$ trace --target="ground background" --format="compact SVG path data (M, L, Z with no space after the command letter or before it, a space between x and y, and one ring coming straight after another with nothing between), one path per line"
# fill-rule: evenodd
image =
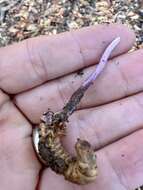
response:
M11 43L23 40L23 39L27 38L41 34L47 34L49 35L58 33L69 30L100 23L106 23L115 22L127 24L130 27L136 32L137 40L134 48L141 48L143 43L143 0L94 0L0 0L0 46L4 46Z
M81 0L0 0L0 47L20 41L24 39L36 36L43 34L51 35L74 29L80 28L86 26L95 25L99 23L123 23L127 25L135 31L136 35L136 42L132 50L143 48L143 0ZM143 186L137 189L141 189L143 190Z

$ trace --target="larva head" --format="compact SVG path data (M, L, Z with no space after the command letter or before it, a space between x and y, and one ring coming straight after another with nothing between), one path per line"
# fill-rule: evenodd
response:
M96 156L94 151L91 146L88 141L78 139L76 144L75 147L76 149L78 162L81 173L82 173L88 176L93 176L97 174L97 173Z
M96 158L95 153L91 146L89 142L85 140L77 139L77 143L76 143L75 147L78 157L82 160L84 161L82 162L87 162L89 160L93 161L97 160L95 158L95 156Z

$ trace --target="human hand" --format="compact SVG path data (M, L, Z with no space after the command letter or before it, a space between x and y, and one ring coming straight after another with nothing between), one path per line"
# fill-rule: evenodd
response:
M20 43L0 49L0 86L1 88L0 99L0 183L1 189L8 190L10 189L19 190L45 190L52 189L56 190L65 189L83 189L87 190L98 189L98 190L133 189L143 183L143 151L142 147L143 141L143 132L142 127L143 123L142 114L143 96L142 92L143 88L142 84L143 80L143 51L139 50L131 53L127 53L134 41L134 34L125 27L120 25L100 25L96 27L91 27L72 32L50 37L45 36L26 40ZM64 140L64 146L73 154L75 141L79 137L88 140L94 146L97 151L98 176L95 183L83 186L76 185L64 180L63 176L57 175L49 169L43 169L33 149L31 135L33 126L38 123L43 112L50 108L54 111L60 110L83 80L92 72L104 49L117 36L121 36L121 42L113 53L114 58L109 63L107 67L95 83L87 92L80 105L78 110L70 118L67 130L67 135ZM75 73L82 67L84 73L81 77Z

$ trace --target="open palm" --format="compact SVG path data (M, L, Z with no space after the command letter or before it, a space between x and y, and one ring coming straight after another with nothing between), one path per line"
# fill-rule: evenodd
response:
M96 190L129 190L141 185L143 181L143 132L142 128L143 124L143 50L139 50L131 53L127 53L134 41L134 34L124 26L118 25L100 25L95 27L91 27L50 37L44 36L26 40L20 43L5 47L0 49L0 86L1 90L0 95L0 189L5 190L52 190L61 190L65 189L72 190ZM31 136L34 125L38 123L43 112L50 108L55 112L61 109L74 91L78 88L82 81L92 72L102 53L109 43L117 36L121 36L121 42L112 55L113 57L104 72L88 91L82 101L77 111L71 116L68 124L67 135L64 140L63 144L70 152L74 154L74 145L77 137L89 140L97 151L98 176L95 183L83 186L76 185L64 180L63 176L57 175L49 169L43 168L37 158L33 149ZM77 72L79 69L83 69L83 74L78 76Z

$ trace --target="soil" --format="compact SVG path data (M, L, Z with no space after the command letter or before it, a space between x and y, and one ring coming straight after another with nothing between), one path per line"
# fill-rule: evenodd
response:
M133 49L143 48L143 1L141 0L92 0L35 0L0 0L0 47L9 44L20 41L24 39L43 34L47 34L50 35L59 33L73 29L84 27L84 26L95 25L99 23L123 23L127 25L132 28L135 32L137 37L136 42Z

